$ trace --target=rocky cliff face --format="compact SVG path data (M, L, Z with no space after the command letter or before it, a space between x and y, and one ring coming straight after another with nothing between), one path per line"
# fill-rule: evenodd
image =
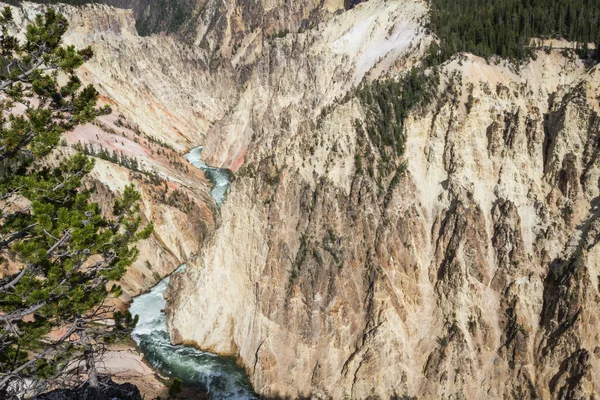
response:
M419 60L432 38L427 29L427 7L423 2L370 0L347 11L338 3L207 2L178 33L189 38L188 43L165 35L139 37L132 12L97 5L65 9L73 19L70 41L79 45L93 44L96 55L83 75L144 132L173 145L179 153L201 143L209 164L231 168L237 174L221 210L220 225L208 238L197 261L189 264L185 274L172 278L168 306L171 339L240 358L257 392L265 396L465 398L587 398L600 395L599 300L600 105L600 72L558 51L537 54L537 59L518 66L462 55L443 65L429 101L412 109L404 124L406 152L400 157L361 127L369 124L372 113L354 94L354 87L380 78L397 79ZM157 221L167 235L183 214ZM183 174L165 169L182 181ZM98 180L121 181L103 175Z
M238 355L247 367L257 391L267 395L312 395L335 398L402 395L447 398L511 397L586 398L598 392L598 264L599 128L597 95L599 73L558 55L544 55L517 70L469 56L444 66L440 86L432 106L411 113L406 128L408 168L395 186L388 180L380 187L356 168L357 153L366 159L375 146L362 146L351 122L362 113L354 100L336 107L322 120L320 129L277 134L252 140L244 168L233 185L222 211L223 223L201 256L201 265L174 279L169 317L174 339L219 352Z
M375 178L357 167L357 159L376 167L384 161L377 145L354 128L355 118L365 121L367 112L358 100L339 100L359 81L406 70L428 38L418 28L426 8L420 4L368 2L331 20L314 31L277 40L264 50L231 116L219 121L219 135L207 133L207 152L214 163L240 168L222 211L222 223L200 257L200 264L173 280L169 312L173 339L218 352L237 355L247 368L257 392L267 396L354 398L408 396L430 398L588 398L599 393L598 370L598 202L600 178L598 100L599 73L559 53L539 53L537 59L517 67L464 55L443 66L434 99L427 107L414 109L406 122L406 158L392 160L396 167L407 161L406 172L395 179L393 174Z
M152 237L137 244L141 254L119 284L123 287L123 295L114 301L117 306L124 308L131 298L150 288L198 252L203 239L213 230L218 217L215 213L216 205L210 194L211 185L202 172L190 165L183 156L183 151L197 143L198 127L206 123L205 115L212 115L209 106L203 114L191 112L189 106L182 106L182 102L193 103L193 97L182 91L172 95L172 87L163 88L158 81L150 79L143 85L139 79L144 79L143 69L149 76L160 77L159 73L147 67L169 62L165 58L152 59L161 47L167 49L176 42L167 38L140 38L136 32L132 12L98 5L76 8L63 5L56 6L70 18L70 29L65 42L81 47L92 45L96 55L82 69L81 76L83 80L94 84L101 94L100 102L111 106L112 114L98 118L95 123L81 126L66 134L64 144L57 151L57 155L71 154L76 144L95 154L105 152L112 160L96 158L96 166L85 184L91 189L93 198L108 212L111 208L115 197L122 193L126 185L133 183L142 195L142 214L156 225ZM24 2L21 7L14 9L16 26L23 26L46 6ZM184 118L175 110L184 110L188 118ZM177 77L169 74L170 82L174 82ZM125 54L137 54L138 58L130 58ZM172 51L176 54L181 48L175 47ZM153 61L149 63L145 56L149 56ZM135 162L134 168L127 162Z

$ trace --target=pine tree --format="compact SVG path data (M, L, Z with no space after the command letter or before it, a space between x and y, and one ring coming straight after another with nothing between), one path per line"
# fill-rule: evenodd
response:
M428 60L430 65L445 61L457 52L469 52L485 57L495 54L520 60L528 59L532 53L528 46L531 39L537 37L543 38L562 37L571 41L584 43L592 41L600 32L600 0L530 0L526 1L512 0L431 0L431 27L440 40L439 45L432 49L437 56L438 52L443 57L436 57L432 54Z
M97 93L92 86L84 86L74 73L92 54L90 48L77 50L72 46L61 46L61 40L68 27L67 19L50 8L26 27L23 43L10 34L15 28L10 7L0 11L0 93L0 110L3 116L0 122L0 261L8 261L21 267L19 272L0 280L0 398L10 398L24 392L38 393L57 383L63 388L82 375L77 371L82 366L93 392L98 389L98 376L95 366L101 344L127 332L127 325L135 324L135 319L118 314L114 327L102 323L113 316L113 310L104 304L110 292L119 293L118 285L107 289L110 282L119 280L138 254L134 242L151 234L153 224L144 224L139 212L139 195L131 185L114 204L111 217L106 217L98 205L90 201L90 193L82 188L82 180L93 168L94 162L81 153L62 160L58 165L47 162L63 133L111 110L97 107ZM26 107L23 113L14 112L18 103Z

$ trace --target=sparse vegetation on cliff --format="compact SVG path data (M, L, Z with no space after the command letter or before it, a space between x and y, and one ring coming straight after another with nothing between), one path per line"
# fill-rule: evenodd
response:
M364 84L356 90L356 96L365 108L367 113L364 123L357 119L355 123L359 146L362 150L355 155L355 169L359 173L366 169L367 174L372 178L376 179L381 190L383 190L383 182L391 173L399 171L403 172L405 168L401 160L405 150L404 122L410 110L417 106L426 106L432 100L439 78L435 70L427 72L421 68L413 68L409 73L397 79L379 80L368 84ZM367 146L367 140L376 148L380 158L375 157L372 151ZM396 185L401 174L396 173L392 182Z
M140 194L131 186L127 186L119 199L114 202L111 214L90 201L90 194L82 187L82 179L91 172L95 162L81 153L59 161L55 167L49 160L63 133L110 111L108 107L97 107L98 94L91 85L84 87L75 72L92 54L90 48L77 50L72 46L64 47L61 43L69 22L51 7L27 26L24 42L9 34L14 25L11 8L5 7L0 15L0 90L4 96L0 103L0 109L5 117L0 127L0 261L16 264L18 270L0 280L0 310L3 322L0 328L0 398L11 398L37 394L53 386L81 385L84 378L92 394L100 391L100 379L95 365L101 345L127 335L136 320L129 315L115 313L103 303L110 294L119 295L122 289L114 284L109 290L109 282L119 280L139 253L134 243L151 235L153 225L144 223L139 211ZM76 370L73 374L73 365L82 365L86 379ZM15 112L16 105L22 105L24 112ZM108 318L114 318L114 326L105 323Z
M115 149L111 154L106 148L102 147L96 149L93 145L77 143L74 148L82 152L87 155L100 158L100 159L114 163L118 165L136 172L141 172L138 161L135 157L128 157L121 152L117 152Z

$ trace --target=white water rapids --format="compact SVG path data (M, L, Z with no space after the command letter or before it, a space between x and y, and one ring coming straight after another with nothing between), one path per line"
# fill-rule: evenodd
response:
M206 176L214 185L211 191L211 195L215 199L216 203L220 206L225 198L226 193L230 183L229 170L209 166L201 159L202 147L198 147L191 150L185 157L191 164L204 172Z
M167 330L166 317L164 310L166 302L163 295L171 278L167 277L152 288L150 292L139 296L134 299L129 310L131 314L140 316L138 323L131 335L146 359L154 369L167 376L180 378L184 384L198 386L206 390L210 399L257 399L242 368L238 366L233 358L222 357L211 353L201 351L189 346L171 344ZM214 185L211 194L219 206L224 199L229 183L229 171L207 166L201 159L201 148L196 148L186 155L186 159L195 166L203 170ZM185 268L184 264L174 273L180 273Z

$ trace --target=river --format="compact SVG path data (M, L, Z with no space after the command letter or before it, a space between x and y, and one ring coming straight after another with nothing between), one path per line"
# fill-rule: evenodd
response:
M210 399L218 400L223 399L256 399L257 397L253 391L244 370L238 366L233 358L219 356L211 353L201 351L193 347L180 345L175 346L170 343L164 310L166 303L163 295L168 285L170 277L166 277L147 293L134 298L129 310L131 314L140 316L138 323L131 335L146 359L154 369L164 375L180 378L184 384L201 387L207 391ZM229 171L208 166L201 159L201 147L193 149L185 158L192 164L203 171L214 186L211 193L218 205L222 204L229 186ZM184 264L174 273L181 273L185 268ZM202 323L201 319L198 324Z
M220 206L225 198L225 196L230 184L230 173L228 170L220 168L215 168L208 165L201 159L202 147L198 147L191 150L185 157L190 163L204 172L206 176L214 185L211 191L211 195L215 200L218 206Z

